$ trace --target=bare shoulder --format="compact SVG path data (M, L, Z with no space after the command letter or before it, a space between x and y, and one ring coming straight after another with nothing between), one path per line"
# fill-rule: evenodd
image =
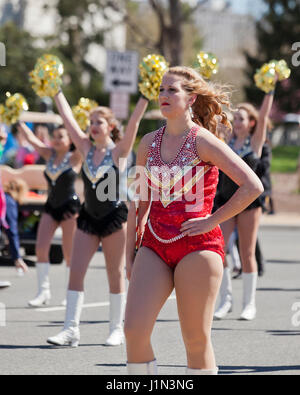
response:
M147 134L143 136L138 147L137 158L137 163L141 164L145 164L146 163L150 147L152 144L156 135L157 131L152 131L154 132L147 133Z
M153 131L153 132L148 133L144 135L140 142L138 150L141 151L143 151L148 153L149 149L149 148L153 142L157 131Z
M145 134L141 140L140 145L146 146L147 147L152 144L153 141L157 132L158 131L155 131Z
M201 159L206 162L211 163L212 155L218 151L221 150L226 149L224 148L228 145L221 140L208 130L202 127L203 128L198 128L197 132L196 141L196 145L198 154Z
M207 144L212 143L219 140L216 136L207 129L203 127L199 127L197 130L197 138L196 136L197 142L207 143Z

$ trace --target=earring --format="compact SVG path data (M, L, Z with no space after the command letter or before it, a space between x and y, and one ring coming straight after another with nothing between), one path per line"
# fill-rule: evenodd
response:
M194 116L192 106L189 106L189 110L191 118L195 117Z

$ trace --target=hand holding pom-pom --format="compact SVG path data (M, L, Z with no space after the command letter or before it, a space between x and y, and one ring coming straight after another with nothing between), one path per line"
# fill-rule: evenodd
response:
M264 64L256 73L254 77L255 82L257 87L267 93L274 91L277 80L281 81L290 77L291 71L288 67L286 62L283 60L278 61L273 60L268 63Z
M159 95L159 90L163 76L169 66L164 57L160 55L151 54L143 58L143 59L139 66L140 72L140 79L139 88L142 95L149 100L157 100Z
M28 104L23 95L22 95L18 93L11 95L8 91L6 94L7 97L6 101L4 105L0 104L0 117L1 121L7 125L11 125L19 121L20 117L23 112L24 111L28 111Z
M30 82L32 82L32 87L39 97L43 97L48 96L53 97L57 94L60 89L62 82L61 76L62 76L64 72L64 68L62 63L58 57L50 54L46 54L37 60L34 70L30 74Z

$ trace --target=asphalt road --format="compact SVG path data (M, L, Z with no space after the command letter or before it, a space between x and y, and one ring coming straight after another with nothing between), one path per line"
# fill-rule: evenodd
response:
M108 290L103 257L102 253L97 253L92 262L87 275L86 284L85 307L82 314L81 331L81 345L78 349L54 348L46 343L46 338L59 332L63 324L64 310L59 305L64 296L65 269L63 265L53 265L51 269L52 299L49 308L33 310L26 307L28 302L36 293L36 282L35 269L31 268L26 276L18 278L13 267L0 267L0 280L9 280L13 285L9 288L0 290L0 314L2 309L2 320L0 315L0 375L86 375L111 375L126 374L125 362L126 358L125 346L117 347L108 347L104 345L108 330ZM265 275L258 280L257 300L258 314L253 322L238 321L241 310L242 280L233 280L234 298L234 311L225 320L213 323L213 340L217 362L222 375L239 375L243 374L256 375L300 375L300 228L274 228L270 227L261 229L260 237L264 254L267 262ZM165 305L158 318L153 335L153 344L159 368L159 373L169 375L184 374L186 362L185 352L181 336L176 307L176 300L173 296ZM3 309L6 313L3 321Z

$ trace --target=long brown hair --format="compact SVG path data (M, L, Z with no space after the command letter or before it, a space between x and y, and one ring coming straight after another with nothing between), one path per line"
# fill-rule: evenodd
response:
M112 131L111 132L111 137L114 142L120 141L123 137L123 135L119 127L119 123L111 109L108 107L100 106L91 110L89 114L90 116L95 113L100 115L101 117L105 118L108 123L109 126L113 127Z
M253 125L250 130L250 135L252 135L255 131L257 124L259 116L259 111L250 103L248 103L244 102L246 103L241 103L237 106L237 110L243 110L247 112L249 119L250 123L252 121L254 121ZM272 123L270 119L268 117L268 121L267 126L268 130L272 129Z
M226 133L230 133L232 129L232 126L228 119L226 112L222 110L224 105L231 110L229 89L226 85L214 84L210 82L206 82L197 71L189 67L175 66L168 69L167 73L177 75L184 79L182 85L185 90L191 94L196 94L197 98L192 106L193 114L193 121L199 125L207 129L216 136L219 137L219 130L226 130Z

